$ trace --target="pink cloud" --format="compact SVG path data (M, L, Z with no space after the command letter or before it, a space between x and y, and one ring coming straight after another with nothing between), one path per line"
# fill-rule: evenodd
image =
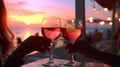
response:
M25 14L28 12L28 14L31 14L29 13L34 14L34 12L38 13L39 12L43 12L41 13L48 12L48 14L59 15L57 16L61 15L59 16L63 15L61 16L66 15L68 17L72 14L73 17L74 10L73 9L69 9L71 8L66 6L66 5L59 3L59 0L34 0L36 1L32 0L26 1L25 0L21 1L19 0L15 2L12 2L14 3L7 1L9 0L6 0L6 4L7 8L9 11L10 12L16 14L22 13Z

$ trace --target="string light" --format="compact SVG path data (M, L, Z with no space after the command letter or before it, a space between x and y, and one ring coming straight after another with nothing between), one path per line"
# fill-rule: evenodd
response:
M96 11L97 10L95 6L95 1L93 0L93 9L91 10Z
M103 25L106 23L103 21L102 21L98 24Z
M108 8L103 8L103 9L106 13L108 10Z
M120 18L118 18L119 23L120 22Z
M114 23L110 22L109 21L109 25L112 25Z
M93 17L89 17L89 22L92 23L93 21Z
M99 9L98 11L95 4L95 0L92 0L93 4L93 6L92 10L97 14L99 13ZM112 25L112 21L111 23L112 18L108 16L107 20L110 21L109 24L110 25ZM89 22L92 23L93 21L93 17L89 17ZM103 25L105 24L105 21L99 21L101 22L98 24ZM108 8L104 7L103 10L105 12L109 11L108 10ZM115 17L118 18L118 14L116 14ZM118 20L120 23L120 18Z
M96 11L97 10L94 5L92 9L94 11Z
M109 17L106 19L109 21L113 20Z
M95 5L95 1L93 0L93 6L92 10L97 14L100 12L96 9Z
M76 21L75 20L71 20L72 23Z
M98 14L99 12L100 11L96 10L95 13Z

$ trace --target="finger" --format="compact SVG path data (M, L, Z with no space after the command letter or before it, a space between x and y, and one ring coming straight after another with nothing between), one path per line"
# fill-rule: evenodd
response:
M43 48L46 50L50 50L50 45L49 47L46 43L44 46L43 44Z
M42 42L42 44L41 42L39 46L38 44L39 48L37 47L39 51L43 52L47 50L50 50L50 44L48 43Z
M52 42L50 41L52 40L46 37L42 37L41 40L42 41L48 43Z
M46 39L42 39L41 41L40 39L41 45L50 46L50 44L51 40L47 39L46 41Z

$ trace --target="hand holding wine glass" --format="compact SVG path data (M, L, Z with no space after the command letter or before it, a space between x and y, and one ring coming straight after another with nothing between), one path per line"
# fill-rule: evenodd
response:
M78 52L88 58L93 58L93 55L96 53L93 53L97 50L93 48L87 40L86 38L83 40L78 40L73 44L75 45L67 45L66 48L67 49L69 53L73 53Z
M68 46L69 44L69 46L74 45L76 44L74 44L76 41L77 40L81 37L82 33L82 22L79 20L70 20L64 29L63 27L62 29L62 33L64 34L62 34L64 38L68 40L69 42ZM69 61L66 65L65 63L65 66L79 66L80 64L80 63L75 61L74 58L74 53L71 53L71 57L70 62Z

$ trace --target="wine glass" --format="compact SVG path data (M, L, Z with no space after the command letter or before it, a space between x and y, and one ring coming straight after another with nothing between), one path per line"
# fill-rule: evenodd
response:
M62 36L70 42L70 45L73 45L75 42L77 40L81 37L82 33L82 24L81 20L69 20L64 29L64 26L62 29ZM66 65L64 66L75 67L79 67L80 65L80 63L74 60L74 53L71 53L71 58L69 62L63 65Z
M52 50L55 45L54 42L55 38L56 39L60 36L61 32L61 27L60 29L61 24L60 26L61 21L60 18L52 17L46 17L48 18L43 18L42 23L42 30L41 28L42 32L43 36L44 36L51 39L50 50L50 54L49 61L46 63L42 65L50 67L55 66L59 66L59 63L57 62L53 59Z

